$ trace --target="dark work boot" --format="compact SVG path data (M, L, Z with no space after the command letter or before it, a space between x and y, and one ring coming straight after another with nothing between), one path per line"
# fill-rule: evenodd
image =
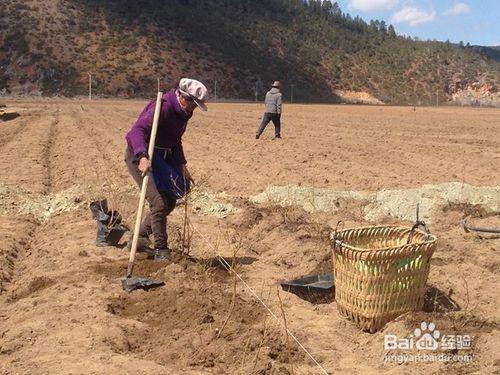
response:
M155 249L154 252L154 261L157 262L166 261L170 260L169 253L169 249L167 248L164 248L160 249Z
M259 139L260 135L258 134L256 134L255 139Z
M137 246L137 252L145 252L148 250L150 250L151 242L149 238L144 236L139 236ZM131 233L129 239L127 243L127 250L131 251L133 237L133 233Z
M275 135L275 138L273 139L281 139L281 135L279 134Z

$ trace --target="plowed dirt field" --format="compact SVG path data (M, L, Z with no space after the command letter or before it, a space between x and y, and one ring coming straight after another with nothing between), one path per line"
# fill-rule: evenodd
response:
M301 206L259 203L251 199L271 186L310 187L340 191L402 190L454 182L480 187L500 186L500 109L467 108L424 108L359 106L284 105L282 140L272 140L272 123L259 141L254 138L264 106L255 104L210 104L208 113L196 112L184 136L184 147L191 173L198 182L186 212L181 204L169 217L169 240L173 253L172 262L156 263L139 253L134 274L164 280L165 287L125 294L119 281L126 271L128 255L122 238L119 247L95 247L96 224L88 207L93 200L107 198L109 206L121 213L127 226L133 226L139 193L123 162L125 134L146 103L141 101L22 100L4 100L8 110L21 115L0 125L0 374L313 374L320 373L387 374L498 373L500 369L500 306L500 237L465 233L458 223L467 214L476 225L500 227L500 188L497 209L469 203L448 202L433 211L430 228L439 240L432 261L424 311L405 313L375 334L364 332L338 313L334 296L320 299L302 297L277 288L279 281L331 270L330 231L342 219L347 227L381 224L413 224L388 215L368 222L362 211L367 202L348 198L339 199L330 210L304 210ZM472 356L472 360L406 362L401 360L387 360L383 336L389 333L407 339L422 322L433 322L441 335L470 336L471 346L445 351L406 351L415 354L445 354ZM221 254L262 301L303 345L302 349L239 279L219 265L216 256ZM186 217L190 236L183 235Z

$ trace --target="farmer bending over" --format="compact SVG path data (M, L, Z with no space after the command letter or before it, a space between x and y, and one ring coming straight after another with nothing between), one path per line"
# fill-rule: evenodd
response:
M150 212L146 214L140 228L138 246L138 250L143 250L149 245L149 235L153 235L153 243L155 251L154 260L159 261L169 259L169 252L167 244L167 217L175 207L176 200L184 196L189 190L192 179L186 165L186 161L182 145L182 138L189 120L197 106L204 111L208 110L204 102L207 96L207 89L200 81L184 78L179 81L179 87L163 94L156 139L153 156L147 153L154 115L156 100L152 100L144 109L126 136L128 146L125 153L125 162L130 174L141 188L143 176L151 170L152 174L147 186L146 197Z

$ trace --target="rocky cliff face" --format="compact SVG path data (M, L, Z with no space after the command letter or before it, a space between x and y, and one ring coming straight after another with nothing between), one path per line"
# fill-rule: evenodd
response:
M472 106L479 106L500 107L500 93L495 86L489 83L479 81L471 84L463 84L455 86L453 90L450 93L450 101L452 104Z

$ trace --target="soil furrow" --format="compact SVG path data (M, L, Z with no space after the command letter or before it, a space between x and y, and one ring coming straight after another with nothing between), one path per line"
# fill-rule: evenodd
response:
M2 124L2 131L0 137L0 149L5 145L12 141L14 138L18 136L26 125L26 120L16 120L12 123Z
M38 121L40 115L40 111L34 111L29 113L27 112L23 113L20 117L14 120L9 121L0 123L0 150L7 144L13 141L17 138L23 135L23 133L29 130L29 124Z
M46 170L46 189L45 194L52 192L53 188L53 170L52 166L53 160L53 147L55 138L57 135L57 128L59 120L55 118L55 120L51 122L49 132L48 141L44 151L44 163Z
M95 149L98 150L101 156L102 163L107 173L112 173L116 176L124 177L123 174L118 173L117 168L123 161L123 153L120 154L116 152L119 148L117 145L119 139L124 146L124 134L121 138L119 134L106 117L106 114L102 114L98 117L100 121L96 121L95 116L90 113L82 113L80 116L80 120L75 124L81 131L85 133L87 138L92 142Z
M55 121L53 116L46 116L41 121L28 123L23 131L10 142L4 145L2 151L2 158L0 158L0 169L5 172L2 175L2 183L14 189L22 189L27 192L37 195L44 194L48 191L48 181L46 167L47 152L49 144L51 124Z
M37 225L35 221L28 218L23 218L12 216L0 216L0 237L2 240L0 243L0 294L5 292L15 273L16 264L21 256L23 256L26 251L31 238Z
M7 157L6 161L19 160L15 165L11 180L6 180L6 185L16 188L23 187L20 197L25 205L29 204L29 200L48 194L51 190L50 159L52 145L57 122L55 118L48 118L44 123L26 125L26 130L20 132L8 143L4 145L3 153ZM16 214L16 210L11 207L5 207L5 215L0 218L3 223L2 228L6 228L5 241L2 245L0 271L7 265L7 270L0 275L0 284L12 281L13 277L17 272L16 265L21 259L29 255L32 242L35 238L39 223L36 218L28 218ZM6 288L0 287L0 291ZM1 202L7 204L11 202Z
M60 114L58 133L54 142L53 161L55 170L53 182L56 190L66 189L73 186L82 186L84 190L90 192L99 191L106 182L115 179L116 172L114 171L113 164L108 161L99 145L89 134L85 129L86 125L84 119L79 115L83 112L77 110L73 110L68 113Z

